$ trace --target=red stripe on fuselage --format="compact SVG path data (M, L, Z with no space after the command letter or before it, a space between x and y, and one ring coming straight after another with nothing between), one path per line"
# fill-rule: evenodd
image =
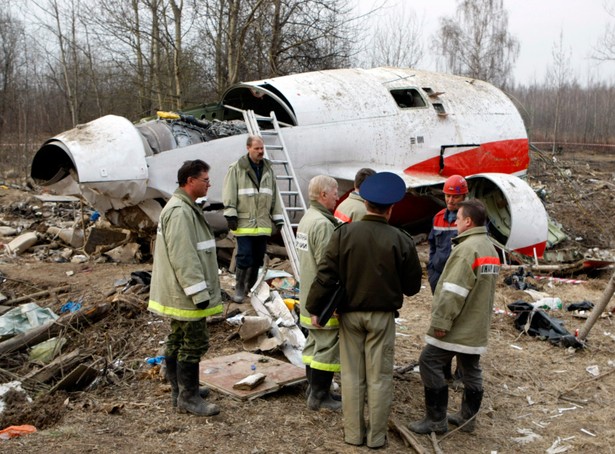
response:
M456 174L464 176L489 172L513 174L527 170L529 163L529 139L512 139L482 144L480 147L453 154L457 149L448 147L444 152L444 169L440 170L440 157L437 156L413 165L405 169L404 173L419 173L438 174L445 177Z

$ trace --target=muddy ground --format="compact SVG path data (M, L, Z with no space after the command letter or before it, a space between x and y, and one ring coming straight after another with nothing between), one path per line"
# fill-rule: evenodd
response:
M25 386L35 401L30 404L15 396L0 420L0 428L13 424L32 424L38 428L38 433L0 442L0 450L7 453L36 452L60 453L115 452L309 453L316 452L358 453L371 451L365 447L353 447L343 444L342 414L307 410L302 384L251 401L240 402L214 391L211 400L221 407L221 414L207 419L178 414L171 409L169 388L144 358L158 355L169 326L144 310L145 304L134 300L114 305L106 319L62 334L67 340L63 353L77 348L95 358L95 367L106 371L95 388L77 392L48 392L50 388L30 383ZM615 327L611 316L599 319L589 335L587 346L581 350L567 349L517 332L506 305L519 299L531 300L525 293L504 284L505 271L497 290L489 351L482 359L485 382L485 397L474 435L457 432L438 437L442 452L473 453L614 452L615 437ZM534 186L544 185L546 208L571 237L563 247L577 246L583 251L614 253L611 220L615 214L612 195L615 184L615 159L592 151L567 150L554 161L552 155L534 153L529 179ZM7 279L0 287L4 295L17 296L69 283L71 291L39 303L57 312L66 301L81 299L86 306L103 303L117 280L129 278L132 271L151 269L151 264L75 263L51 263L28 254L16 258L0 257L0 271ZM422 417L422 387L419 375L410 368L418 359L429 320L431 293L424 287L418 295L406 299L398 327L395 364L405 372L396 374L392 417L404 423ZM550 283L544 280L531 281L540 289L563 300L565 305L586 300L598 303L613 270L577 273L582 284ZM236 329L224 323L212 324L210 358L242 351L241 341L226 339ZM24 376L36 367L26 361L25 352L0 356L0 382ZM563 321L567 330L574 333L585 321L564 310L552 313ZM395 433L389 432L386 452L412 452ZM449 408L457 409L461 392L451 390ZM417 436L427 452L433 452L429 436ZM231 292L232 279L223 272L222 285ZM0 192L3 207L8 204L8 192ZM418 245L422 258L428 255L425 243ZM586 370L597 365L597 377Z

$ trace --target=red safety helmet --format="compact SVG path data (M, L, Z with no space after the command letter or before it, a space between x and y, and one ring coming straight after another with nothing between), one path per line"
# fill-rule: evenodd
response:
M443 190L444 194L453 195L468 194L468 187L467 182L463 176L457 175L452 175L446 179Z

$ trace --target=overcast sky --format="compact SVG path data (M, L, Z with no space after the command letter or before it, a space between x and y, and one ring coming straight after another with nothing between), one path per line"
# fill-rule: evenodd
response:
M519 83L544 82L547 67L553 63L552 52L554 44L559 43L560 32L563 33L564 50L571 53L571 67L582 84L587 80L587 75L590 71L595 77L608 82L615 82L615 62L599 64L589 58L592 50L603 34L607 23L615 24L615 19L607 14L604 8L604 0L504 0L504 6L509 14L509 32L520 42L520 52L516 63L514 78ZM399 14L403 3L406 9L414 9L418 18L424 20L425 45L430 37L438 28L440 16L454 16L458 0L387 0L386 14ZM358 12L364 12L386 0L355 0L358 4ZM423 69L436 69L434 64L427 56L419 66ZM611 3L615 5L615 0L605 0ZM426 45L425 54L430 55Z

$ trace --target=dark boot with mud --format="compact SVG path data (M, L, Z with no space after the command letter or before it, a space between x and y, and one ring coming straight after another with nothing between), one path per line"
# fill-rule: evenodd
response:
M307 405L309 409L316 411L320 409L326 409L334 411L339 411L342 407L341 401L333 399L330 393L330 389L334 373L333 372L311 369L311 374L310 393L307 400Z
M463 397L460 411L453 414L448 415L448 422L456 426L463 426L458 430L469 433L474 432L476 425L476 416L481 406L483 395L483 390L477 390L465 389Z
M245 285L245 291L247 295L251 290L257 280L259 271L259 267L251 267L246 270Z
M448 431L447 411L448 401L448 386L437 389L424 387L425 396L426 416L421 420L410 423L408 426L413 432L420 434L429 434L434 431L437 434L442 434Z
M248 270L237 267L235 276L236 280L235 289L235 294L231 299L236 303L242 303L246 295L246 278Z
M171 392L172 406L177 408L177 402L179 391L178 381L177 376L177 357L171 357L165 356L165 367L166 365L165 377L171 386ZM208 396L210 392L209 388L205 387L199 387L199 394L202 399Z
M213 416L220 412L218 405L207 403L199 394L199 364L195 363L177 362L177 374L179 393L177 403L177 408L180 413L188 413L200 416Z

